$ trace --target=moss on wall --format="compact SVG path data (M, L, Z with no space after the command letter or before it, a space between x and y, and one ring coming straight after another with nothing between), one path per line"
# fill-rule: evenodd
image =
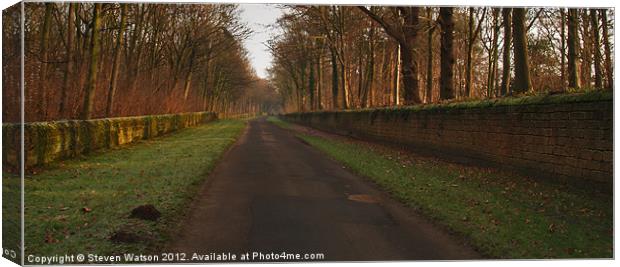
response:
M397 119L407 119L410 113L415 112L436 112L438 113L449 112L456 109L460 110L467 109L504 108L516 108L534 105L543 105L569 103L613 101L613 92L606 90L595 90L580 93L560 94L544 94L531 96L511 97L507 97L495 99L491 99L434 104L425 104L409 106L405 106L381 108L375 108L348 110L330 111L321 111L286 114L289 116L321 116L326 117L331 115L336 116L342 113L357 113L360 117L369 116L373 121L379 114Z
M20 129L19 124L8 124L5 128L3 124L2 133L2 143L3 167L3 171L12 172L16 170L19 166L20 154Z
M126 144L167 134L177 130L218 119L214 113L206 112L188 113L100 119L25 123L25 155L26 168L44 165L59 159L69 158L106 148L111 148ZM7 171L19 168L20 124L2 124L3 140L3 166Z

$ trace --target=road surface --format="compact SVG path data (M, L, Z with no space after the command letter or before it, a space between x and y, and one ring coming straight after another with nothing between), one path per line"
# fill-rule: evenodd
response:
M251 252L272 253L323 253L325 261L412 260L440 260L481 258L473 250L390 198L365 179L357 176L347 170L341 165L297 138L293 132L278 127L261 118L250 122L246 132L224 157L211 174L194 201L191 211L178 236L171 244L169 251L185 252L191 255L195 252L203 254L229 252L238 254Z

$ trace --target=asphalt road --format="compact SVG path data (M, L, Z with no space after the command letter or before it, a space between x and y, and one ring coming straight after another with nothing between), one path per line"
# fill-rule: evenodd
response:
M195 252L204 254L226 252L239 253L253 252L272 253L323 253L326 261L415 260L440 260L481 258L477 253L448 234L390 198L365 179L352 174L341 165L297 138L293 132L282 129L262 119L250 121L246 132L213 171L192 205L192 209L178 236L171 244L170 251L186 252L190 255Z

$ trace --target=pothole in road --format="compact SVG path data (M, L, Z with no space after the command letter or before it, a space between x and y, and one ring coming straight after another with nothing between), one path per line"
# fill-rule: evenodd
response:
M266 142L274 142L276 141L274 136L270 134L262 134L261 137L262 140Z
M379 202L379 199L376 197L371 195L365 194L353 194L348 196L348 200L360 202L369 203L375 203Z

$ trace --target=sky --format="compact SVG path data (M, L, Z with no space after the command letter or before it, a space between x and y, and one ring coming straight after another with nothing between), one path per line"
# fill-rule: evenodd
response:
M256 71L258 76L265 79L267 75L267 69L271 62L272 57L265 45L272 35L277 33L277 31L271 27L267 27L267 26L275 23L282 13L282 12L276 5L260 4L240 4L240 8L242 9L241 18L248 26L253 32L249 38L245 41L244 45L249 52L249 56L253 67Z

